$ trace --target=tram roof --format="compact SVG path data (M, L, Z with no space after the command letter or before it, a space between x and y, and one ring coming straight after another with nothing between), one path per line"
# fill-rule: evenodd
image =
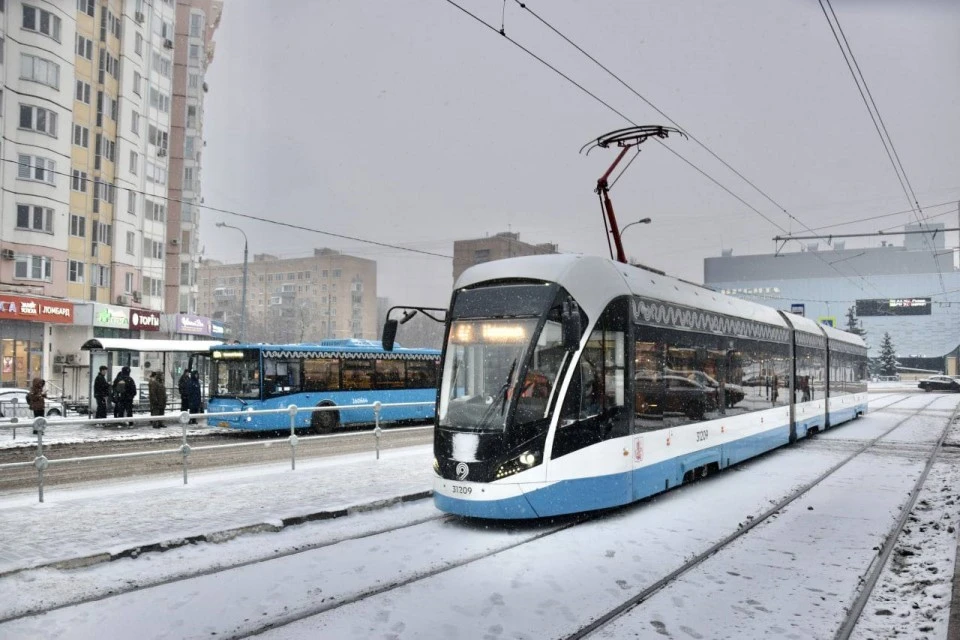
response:
M163 353L207 353L212 347L222 345L222 341L194 340L145 339L123 338L95 338L86 340L81 347L81 350L94 350Z
M573 295L588 314L597 314L615 297L629 294L786 328L787 324L775 309L756 303L731 297L667 275L604 258L571 254L549 254L498 260L473 266L461 275L455 286L459 288L490 280L500 280L514 278L526 278L557 282Z

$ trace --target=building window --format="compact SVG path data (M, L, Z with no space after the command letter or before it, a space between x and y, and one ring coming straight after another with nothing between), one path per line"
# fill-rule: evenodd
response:
M110 267L99 265L92 265L93 269L94 285L100 287L110 287Z
M89 105L91 101L91 85L81 80L76 80L76 92L75 99Z
M68 281L76 283L84 283L84 272L85 264L81 262L73 260L69 260L68 275Z
M78 0L78 11L92 17L95 15L96 0Z
M342 273L341 269L333 269L332 277L336 278L340 278Z
M146 180L159 184L166 184L167 180L167 170L162 166L149 161L145 163Z
M199 61L200 57L200 46L192 43L189 47L189 57L191 61L195 61L192 63L195 64Z
M51 185L55 184L54 176L56 169L55 161L37 156L24 155L19 155L18 179L37 181L44 182Z
M190 37L202 37L203 21L203 15L198 13L192 13L190 17Z
M23 29L37 32L50 37L60 43L61 18L47 11L27 5L23 5L22 24Z
M128 213L136 215L137 192L130 190L128 193Z
M125 273L124 288L125 293L129 294L133 291L134 281L134 273Z
M139 130L140 114L134 110L131 114L131 131L139 136Z
M129 167L130 171L133 175L137 175L138 167L138 155L135 151L131 150L130 153L130 163Z
M73 145L89 148L89 129L80 125L74 124Z
M142 56L143 48L143 38L140 32L135 33L135 54Z
M191 160L195 159L195 146L196 136L187 136L185 140L185 158Z
M187 191L193 191L193 176L194 172L192 167L184 167L183 189Z
M20 229L53 233L53 209L45 207L32 205L18 204L17 211L16 228Z
M151 124L148 130L148 138L150 143L153 144L159 148L166 149L168 148L168 132L162 130Z
M25 279L51 281L52 277L52 261L49 257L41 256L24 255L17 258L15 264L15 271L14 276L18 279Z
M170 106L170 97L158 89L150 85L149 90L149 97L150 105L165 113L169 112Z
M163 77L170 78L172 73L172 63L170 59L164 56L157 51L153 51L153 68Z
M92 55L93 41L84 37L81 35L77 34L76 39L77 39L76 54L82 57L92 61Z
M137 71L134 72L133 87L133 92L137 95L142 97L141 90L141 84L142 78L141 74Z
M20 104L20 115L19 128L44 133L53 137L57 136L57 113L50 110L30 105Z
M71 187L72 190L80 192L85 192L87 183L87 173L79 170L73 170L72 174Z
M135 232L131 231L126 231L126 253L130 255L135 255L135 244L136 236Z
M59 80L60 66L53 62L36 56L26 54L21 54L21 71L20 78L26 80L43 84L51 87L55 89L59 89Z
M85 237L85 224L86 220L84 216L75 214L70 214L70 235L76 237Z
M186 124L187 128L193 129L197 129L197 107L193 105L188 105L187 110L187 117Z

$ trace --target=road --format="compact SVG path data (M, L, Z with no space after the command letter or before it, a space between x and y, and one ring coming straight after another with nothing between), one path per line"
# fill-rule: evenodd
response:
M105 441L48 445L44 447L44 455L51 461L73 458L146 452L163 450L166 454L122 458L99 459L51 465L44 473L44 486L117 478L178 475L182 473L181 439L172 437L160 440ZM206 469L257 464L290 460L291 450L286 437L265 439L253 437L249 434L219 433L187 438L190 448L189 469ZM298 438L297 459L317 458L375 451L375 441L372 431L357 431L334 436L302 437ZM432 427L410 429L382 430L381 450L430 443L433 437ZM37 486L37 470L32 466L0 471L0 492ZM36 455L35 446L0 450L0 464L33 461ZM234 448L197 451L198 447L226 444L241 445Z

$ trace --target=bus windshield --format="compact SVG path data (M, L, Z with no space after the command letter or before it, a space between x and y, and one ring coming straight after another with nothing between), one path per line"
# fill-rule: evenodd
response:
M260 399L260 378L259 351L252 350L213 351L213 372L210 396L241 399Z

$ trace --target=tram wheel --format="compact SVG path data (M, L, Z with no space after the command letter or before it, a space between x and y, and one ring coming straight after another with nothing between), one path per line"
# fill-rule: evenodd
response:
M314 433L321 434L328 434L333 432L339 424L339 415L337 411L314 411L311 417L311 427ZM335 406L327 404L322 406Z

